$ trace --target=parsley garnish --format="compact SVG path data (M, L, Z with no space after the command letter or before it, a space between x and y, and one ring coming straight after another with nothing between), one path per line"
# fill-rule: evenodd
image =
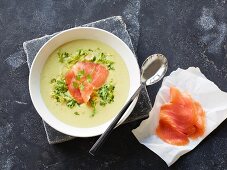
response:
M66 105L70 108L72 108L77 104L75 100L73 99L71 99L65 102L68 103Z
M84 69L79 71L78 72L76 78L78 80L80 80L85 74L85 70Z
M84 85L81 83L79 86L80 91L81 90L84 90Z
M92 77L89 73L87 76L87 82L91 83L92 81Z
M93 97L89 100L92 110L93 108L93 112L91 116L92 116L93 118L96 113L96 109L97 101L95 97Z
M108 59L107 60L107 55L105 53L101 52L99 52L97 56L94 57L92 61L96 63L103 64L107 66L108 70L114 70L114 65L113 67L114 63L114 62Z
M78 105L78 104L75 99L72 98L68 91L68 89L65 81L64 78L60 78L59 79L55 79L55 80L53 79L51 80L51 84L53 84L53 91L51 97L55 99L57 102L62 103L66 103L66 104L69 108L73 108L74 106ZM53 80L55 81L52 81Z
M52 78L50 82L51 84L56 82L56 79L54 78L53 79Z
M79 84L75 81L73 83L74 88L79 88Z
M59 62L63 63L65 59L70 57L69 53L65 52L63 52L63 53L59 50L57 54L58 54L58 58Z
M88 61L96 63L105 65L108 69L109 70L114 70L114 62L108 58L112 55L110 55L105 53L100 50L102 49L97 48L96 50L88 49L78 49L74 54L70 54L66 52L61 52L61 50L59 50L57 54L58 54L58 58L59 62L63 63L69 68L75 64L80 61Z
M73 113L76 115L80 115L77 111Z
M114 86L112 81L111 81L107 84L106 84L103 86L98 90L98 94L100 98L100 105L102 106L106 106L104 105L109 104L113 102L114 100L114 92L115 86Z

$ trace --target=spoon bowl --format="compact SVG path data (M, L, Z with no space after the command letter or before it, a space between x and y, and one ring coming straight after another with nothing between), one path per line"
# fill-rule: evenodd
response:
M147 85L148 86L154 84L159 81L159 80L163 78L163 77L167 71L168 66L168 62L165 56L161 54L154 54L150 56L143 62L141 70L141 83L143 83Z

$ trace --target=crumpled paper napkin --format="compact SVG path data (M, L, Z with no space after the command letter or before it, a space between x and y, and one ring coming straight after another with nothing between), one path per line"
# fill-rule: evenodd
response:
M151 150L161 157L167 164L169 166L179 159L179 157L192 150L208 135L224 121L227 117L227 93L222 91L211 81L206 78L201 72L199 68L190 67L186 70L180 69L180 68L173 72L168 76L164 78L162 85L158 93L153 107L149 114L149 118L141 122L140 126L132 131L133 133L140 143L144 145ZM199 101L206 113L206 129L204 135L195 140L190 140L189 144L182 146L177 146L168 144L163 141L157 136L155 132L159 122L159 116L160 106L170 101L169 90L172 85L178 88L182 91L186 91L190 93L195 100Z

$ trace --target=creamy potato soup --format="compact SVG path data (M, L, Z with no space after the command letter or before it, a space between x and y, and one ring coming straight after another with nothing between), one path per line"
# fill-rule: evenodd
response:
M129 90L129 74L126 66L124 62L116 51L110 47L98 41L92 40L76 40L61 46L52 53L47 60L41 74L41 94L46 105L50 112L60 120L65 123L72 126L86 128L97 126L106 122L115 116L120 110L126 101Z

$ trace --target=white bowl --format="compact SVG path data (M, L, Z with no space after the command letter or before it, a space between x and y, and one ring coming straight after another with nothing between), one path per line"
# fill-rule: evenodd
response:
M89 137L99 135L103 133L107 128L111 122L114 118L103 124L95 127L89 128L80 128L74 127L64 123L58 119L49 111L42 98L40 91L40 76L43 68L47 59L50 55L55 50L62 45L68 42L79 39L88 39L97 40L102 42L110 46L120 54L126 65L129 73L130 79L130 87L129 91L128 100L139 86L140 82L140 72L137 60L133 53L129 48L123 41L113 34L101 29L94 28L88 27L78 27L63 31L52 38L44 44L37 54L32 64L30 73L29 78L29 89L31 98L35 108L44 121L52 127L58 131L68 135L79 137ZM137 97L130 106L122 118L119 122L118 125L122 123L129 115L136 103Z

